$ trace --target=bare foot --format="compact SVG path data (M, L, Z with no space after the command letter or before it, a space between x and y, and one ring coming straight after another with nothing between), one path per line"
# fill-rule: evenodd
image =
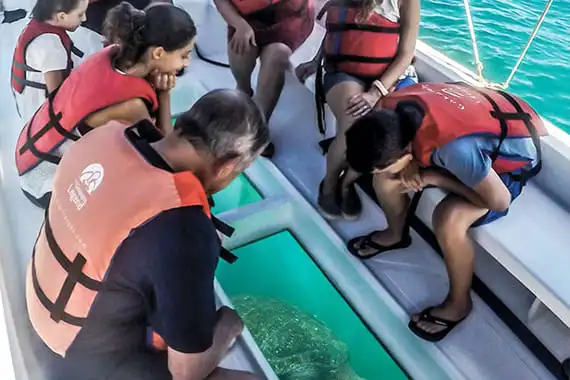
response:
M430 310L429 314L434 317L450 321L459 321L465 318L472 310L472 303L471 299L467 299L466 301L453 303L446 301ZM417 314L411 317L413 322L417 324L417 327L429 334L435 334L445 329L445 326L426 321L420 321L421 317L421 314Z

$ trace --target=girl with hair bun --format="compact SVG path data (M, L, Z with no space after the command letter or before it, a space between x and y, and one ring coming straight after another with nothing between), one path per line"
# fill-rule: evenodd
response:
M172 128L170 109L170 91L175 85L177 72L188 66L190 53L193 48L196 30L193 20L184 10L167 3L149 7L144 11L138 10L125 1L110 10L104 23L105 36L112 44L86 59L82 65L70 75L57 92L52 93L20 133L16 150L16 162L23 191L37 206L46 207L57 165L70 144L92 129L104 125L111 120L118 120L127 123L135 123L144 119L153 119L160 130L167 131Z
M103 26L107 13L113 8L120 4L122 0L89 0L89 6L87 10L87 21L82 25L99 34L103 34ZM161 2L172 3L172 0L128 0L127 2L137 9L142 10L149 6L152 3L159 3Z

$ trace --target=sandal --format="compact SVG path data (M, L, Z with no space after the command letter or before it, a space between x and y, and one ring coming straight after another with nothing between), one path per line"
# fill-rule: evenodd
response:
M20 20L24 18L25 18L26 14L27 14L26 10L22 9L17 9L15 10L5 10L3 13L3 19L1 23L12 23Z
M431 315L430 312L435 307L428 307L419 314L419 319L417 322L410 320L408 327L414 334L423 339L432 342L438 342L448 335L456 326L466 319L466 316L457 321L453 321ZM418 326L422 322L426 322L444 327L442 330L432 333L426 331Z
M409 227L406 227L403 236L399 242L386 246L375 243L372 239L373 235L378 231L374 231L369 234L351 239L348 243L347 246L348 251L354 256L362 260L370 259L380 254L392 250L408 248L412 242L409 232ZM376 250L376 252L366 255L361 255L357 252L365 248L372 248Z

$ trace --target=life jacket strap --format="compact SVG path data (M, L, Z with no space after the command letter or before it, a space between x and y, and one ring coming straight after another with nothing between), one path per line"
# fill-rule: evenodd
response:
M44 226L45 230L46 238L49 247L54 257L65 271L71 274L74 268L74 263L77 261L87 261L81 253L77 253L76 259L72 262L63 252L57 242L54 236L49 219L49 214L48 209L46 209ZM101 281L91 278L80 271L78 274L73 276L78 279L76 281L86 288L93 291L99 291L102 285Z
M489 114L499 121L501 130L497 147L490 156L493 163L499 157L502 144L508 135L508 126L507 121L519 120L523 121L529 133L537 152L537 163L533 168L526 170L521 170L521 174L511 174L511 177L516 181L520 182L524 185L533 177L537 175L542 170L542 154L540 138L533 123L532 123L530 114L524 111L518 101L509 94L501 90L495 91L503 97L515 108L516 112L503 112L493 98L483 91L478 89L463 82L458 82L455 84L463 85L475 90L484 97L491 105L493 109Z
M333 64L337 63L350 61L351 62L363 63L382 64L387 64L393 61L394 57L371 57L355 55L341 54L326 54L325 57L326 62Z
M332 33L337 32L341 32L354 30L359 31L376 33L385 34L400 34L400 27L389 27L383 26L371 25L352 23L346 23L342 22L340 23L329 23L326 27L327 31Z
M80 50L80 49L75 46L75 44L71 43L70 49L71 53L78 57L79 58L83 58L84 54L84 52Z
M85 318L73 316L65 312L66 307L76 286L78 283L88 289L96 292L100 290L102 286L101 282L88 276L82 272L87 260L81 253L77 253L73 261L68 258L61 249L56 240L53 233L49 218L49 212L46 208L44 227L47 243L52 254L63 270L67 272L67 276L57 297L55 302L51 302L41 288L37 279L37 274L35 266L35 248L32 260L32 274L35 292L43 306L50 312L51 319L58 323L61 321L77 326L81 326Z
M32 279L32 283L35 293L43 307L50 312L50 316L54 321L58 322L62 321L73 326L82 327L85 322L85 318L73 316L61 310L61 306L56 307L56 303L51 302L43 290L42 290L37 277L37 271L35 263L35 248L34 250L32 260L31 275ZM58 295L58 301L60 298Z
M45 84L25 79L19 76L14 73L12 73L12 80L21 85L23 90L24 87L29 87L38 89L46 92L47 94L47 87Z
M24 71L40 73L42 71L33 68L24 63L20 63L16 61L13 62L14 67L15 67Z
M53 101L59 89L57 89L47 96L48 105L49 119L48 123L41 128L36 134L32 135L31 132L31 127L37 114L37 112L32 118L26 129L26 141L20 149L18 153L23 154L28 150L39 159L43 161L47 161L57 165L60 162L61 158L48 152L43 152L38 150L35 145L36 142L53 128L63 137L76 142L80 137L68 131L63 127L61 126L60 122L63 116L61 112L56 114L53 107Z
M326 95L324 91L323 79L324 75L324 70L323 63L321 60L318 64L315 81L315 102L317 114L317 119L319 132L324 136L326 131L325 110L326 99Z
M232 227L216 217L212 215L211 218L212 221L216 230L223 234L224 236L231 237L235 231L235 228ZM221 248L220 257L231 265L239 258L235 254L223 247ZM214 202L213 198L209 197L209 202L213 207Z
M13 63L13 67L11 75L13 81L17 83L22 86L22 92L25 87L30 87L45 91L47 97L47 87L45 84L33 81L26 79L25 72L34 72L39 73L40 71L33 68L24 63L21 63L14 60ZM15 73L14 68L24 71L24 76L22 77ZM18 93L22 93L19 90Z

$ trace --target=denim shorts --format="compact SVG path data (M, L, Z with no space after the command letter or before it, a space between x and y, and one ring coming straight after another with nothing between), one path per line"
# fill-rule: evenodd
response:
M520 195L524 186L521 182L514 180L511 173L504 173L499 175L501 179L509 191L511 195L511 203ZM471 227L476 227L488 224L503 217L508 214L508 209L500 212L490 210L489 212L474 223Z
M373 80L369 80L342 72L343 71L334 71L330 72L326 71L324 75L323 82L323 89L325 94L336 85L342 82L350 81L358 83L364 87L366 91L371 87ZM417 77L411 75L407 75L402 77L396 82L395 87L396 90L410 86L417 83Z

